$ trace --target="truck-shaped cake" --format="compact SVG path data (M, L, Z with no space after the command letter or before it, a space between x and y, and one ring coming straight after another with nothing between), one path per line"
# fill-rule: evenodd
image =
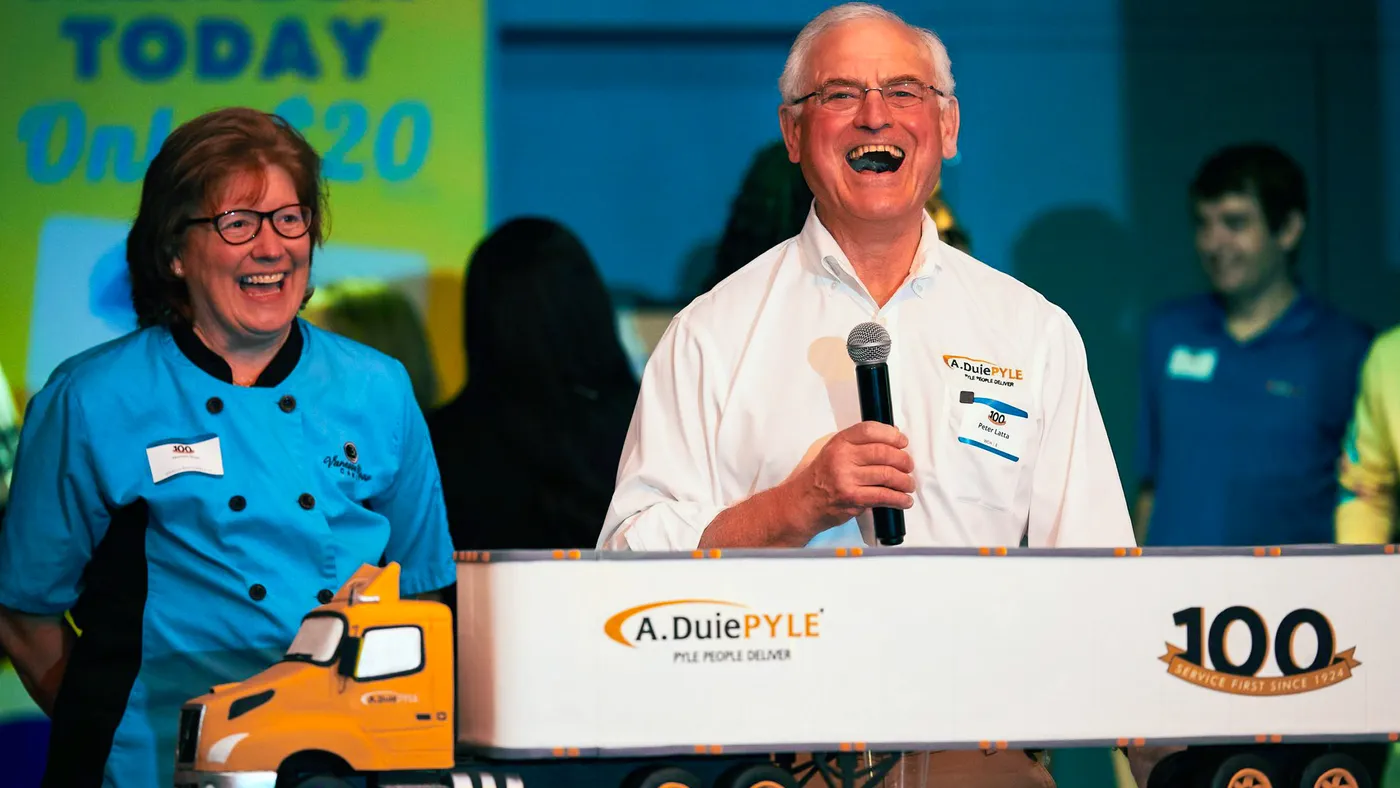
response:
M1204 767L1212 786L1373 786L1364 756L1400 740L1400 635L1387 600L1400 599L1400 557L1393 545L1203 549L855 548L634 553L568 550L457 554L456 606L399 597L399 566L363 566L328 603L309 611L282 661L244 681L222 685L186 704L178 723L176 788L324 788L356 786L747 788L894 783L914 753L960 750L1041 752L1058 748L1214 745Z

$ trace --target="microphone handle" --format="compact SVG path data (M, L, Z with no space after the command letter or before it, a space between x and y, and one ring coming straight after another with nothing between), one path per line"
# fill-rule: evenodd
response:
M893 426L893 409L890 389L888 367L886 363L863 365L858 363L855 368L862 417L863 421L875 421ZM898 545L902 543L905 533L904 510L884 507L872 508L872 516L877 539L881 545Z

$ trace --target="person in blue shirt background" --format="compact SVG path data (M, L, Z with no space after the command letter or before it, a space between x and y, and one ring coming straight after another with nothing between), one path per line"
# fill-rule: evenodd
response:
M404 595L431 596L456 579L441 487L425 423L403 365L378 352L315 327L297 316L310 295L312 252L321 242L326 203L319 155L281 118L248 109L226 109L196 118L169 135L148 170L126 249L139 330L66 360L30 402L22 430L8 511L0 531L0 639L31 695L53 720L45 784L68 788L172 785L179 706L215 684L244 679L278 660L305 613L329 599L359 566L399 561Z
M1140 546L1256 546L1331 542L1342 442L1358 390L1361 365L1374 331L1300 290L1296 263L1307 220L1306 182L1300 166L1280 149L1262 143L1225 147L1203 162L1189 189L1195 224L1195 245L1211 291L1163 305L1150 316L1144 329L1138 438L1139 492L1133 526ZM1139 783L1151 772L1153 785L1206 785L1222 759L1248 747L1144 747L1128 754ZM1359 745L1349 748L1378 777L1385 749ZM1303 760L1321 753L1304 745L1258 745L1291 748Z
M1212 292L1167 304L1149 318L1144 334L1138 464L1141 486L1134 522L1140 544L1155 546L1247 546L1331 542L1341 444L1357 391L1360 366L1373 335L1372 329L1299 290L1296 274L1297 256L1307 217L1306 183L1300 168L1288 155L1271 146L1254 144L1226 147L1204 162L1190 188L1196 227L1195 244Z

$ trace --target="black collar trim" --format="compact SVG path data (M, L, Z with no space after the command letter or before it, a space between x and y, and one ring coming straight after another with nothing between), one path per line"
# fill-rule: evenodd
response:
M205 345L194 332L189 324L181 322L171 327L170 331L177 346L190 361L206 373L226 383L233 383L231 368L224 359ZM287 339L271 361L252 386L268 388L281 384L293 371L301 357L304 341L299 320L294 320Z

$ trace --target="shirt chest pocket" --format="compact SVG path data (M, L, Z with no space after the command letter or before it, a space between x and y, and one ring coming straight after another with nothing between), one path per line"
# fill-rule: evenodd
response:
M1035 444L1036 421L1026 410L1002 398L975 392L953 392L945 412L938 437L944 466L940 482L952 498L991 510L1010 513L1014 510L1018 491L1030 460L1028 453Z

